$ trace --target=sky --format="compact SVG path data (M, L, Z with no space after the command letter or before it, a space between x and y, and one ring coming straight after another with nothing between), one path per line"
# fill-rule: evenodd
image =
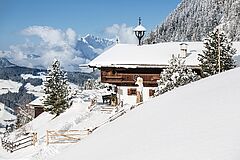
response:
M71 29L75 32L78 37L84 36L87 34L91 34L102 37L106 37L113 36L114 32L108 33L110 32L105 30L115 26L115 30L126 27L133 27L137 25L137 22L139 15L142 19L142 23L148 31L152 30L156 25L160 24L173 9L179 4L181 0L151 0L147 1L135 0L106 0L102 1L98 0L0 0L0 50L9 50L10 46L20 44L29 41L29 36L35 36L35 39L30 37L30 41L33 41L39 38L36 34L30 34L26 35L25 30L33 26L43 26L50 27L53 29L64 31Z

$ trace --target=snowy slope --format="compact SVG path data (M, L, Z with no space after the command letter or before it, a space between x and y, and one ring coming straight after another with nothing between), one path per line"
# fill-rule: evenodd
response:
M10 113L4 108L4 104L0 103L0 124L2 125L6 125L6 122L3 120L11 120L16 119L16 116L11 114L12 113Z
M142 105L113 122L111 125L107 125L97 130L91 135L76 145L69 148L55 157L54 160L82 159L87 160L94 160L98 159L111 160L131 160L135 159L140 160L197 160L239 160L240 156L240 110L239 106L240 86L240 67L222 74L207 78L169 92Z
M239 12L240 8L240 0L181 0L181 1L174 11L166 18L164 22L157 26L153 32L152 30L144 42L148 43L159 42L182 41L200 41L204 40L208 33L218 26L222 24L224 30L229 38L235 41L240 41L240 16Z
M23 85L20 83L9 80L1 80L0 78L0 95L3 94L8 93L8 91L13 92L18 92L19 88Z
M5 159L19 159L23 160L36 159L48 159L58 153L62 151L67 147L71 146L73 144L59 145L60 144L46 146L46 130L79 130L92 129L96 127L101 125L107 121L111 115L106 113L101 112L101 105L95 106L93 110L90 112L88 107L90 106L89 98L96 96L98 102L102 102L101 95L108 93L107 89L100 90L85 90L77 94L73 100L73 106L57 117L55 119L54 116L46 112L42 113L35 119L18 130L14 131L8 138L14 141L18 140L19 136L24 128L29 132L37 132L38 139L38 143L36 147L32 146L22 150L15 152L11 154L2 148L1 143L0 144L0 160ZM75 87L72 84L71 87Z

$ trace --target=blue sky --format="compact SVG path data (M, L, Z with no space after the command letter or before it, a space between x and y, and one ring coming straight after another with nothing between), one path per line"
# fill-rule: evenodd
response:
M136 26L138 17L141 16L143 20L143 24L147 29L149 31L154 28L157 24L161 23L168 14L174 9L181 0L151 0L147 1L135 0L106 0L102 1L98 0L0 0L0 50L7 50L10 45L14 45L22 43L26 40L25 36L21 34L21 31L30 26L48 26L56 29L65 30L68 28L72 28L79 36L83 36L89 33L95 35L103 37L108 35L103 31L114 24L125 24L128 26Z

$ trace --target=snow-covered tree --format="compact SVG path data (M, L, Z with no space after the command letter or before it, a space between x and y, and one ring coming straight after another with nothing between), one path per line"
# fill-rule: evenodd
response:
M44 89L46 95L45 98L44 102L45 110L57 116L64 112L65 110L71 106L71 99L69 95L70 89L67 79L66 74L60 67L60 62L57 60L55 60L51 67L48 71L48 73L46 77L46 80L44 84L45 88Z
M205 47L205 50L203 50L203 54L199 54L199 58L198 58L201 63L202 70L206 77L207 76L212 75L231 69L235 67L235 61L233 60L233 56L236 52L236 49L234 49L233 50L231 41L227 38L223 31L221 32L217 29L210 33L209 34L204 43Z
M162 42L166 42L177 41L175 42L184 41L201 41L205 39L208 33L212 31L221 24L226 32L227 36L234 41L240 41L240 0L181 0L177 8L172 11L166 18L163 23L159 24L154 30L150 31L148 35L145 40L145 43L149 44Z
M173 55L171 60L169 62L169 66L165 69L162 71L160 80L158 80L158 89L157 94L162 94L173 89L177 87L182 86L189 83L197 80L200 79L200 76L199 76L184 64L185 61L181 58Z

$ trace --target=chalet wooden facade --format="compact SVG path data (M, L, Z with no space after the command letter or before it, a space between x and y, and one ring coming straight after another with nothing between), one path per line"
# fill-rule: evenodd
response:
M147 87L157 87L157 80L161 79L160 78L160 73L162 72L162 68L124 68L106 67L102 67L101 70L101 80L103 83L107 83L114 84L118 86L136 86L135 84L137 77L142 77L144 81L143 82L144 86Z
M199 53L202 52L203 46L203 42L188 42L188 49L181 50L181 42L171 42L169 43L164 43L149 45L143 45L141 46L129 44L117 44L111 48L100 55L89 63L89 67L94 68L100 69L101 73L101 82L106 83L112 84L116 85L118 89L118 93L123 99L123 101L127 101L130 99L132 99L130 103L134 103L137 90L137 85L135 84L137 77L141 77L143 80L143 97L144 101L153 95L156 87L158 86L157 82L161 77L161 72L168 66L168 62L171 58L173 54L175 55L179 55L185 60L185 64L199 74L202 73L197 58Z

